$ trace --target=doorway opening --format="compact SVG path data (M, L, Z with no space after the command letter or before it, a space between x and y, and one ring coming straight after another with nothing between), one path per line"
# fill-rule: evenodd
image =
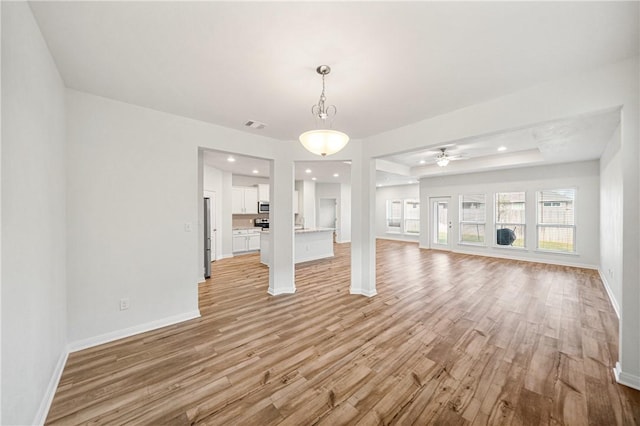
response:
M430 198L431 211L430 230L430 247L435 249L446 250L450 250L452 236L451 234L452 224L449 207L450 197L436 197L434 198Z

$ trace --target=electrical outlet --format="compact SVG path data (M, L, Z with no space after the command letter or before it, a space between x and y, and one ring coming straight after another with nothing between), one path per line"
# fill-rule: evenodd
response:
M129 309L130 305L130 301L129 298L124 298L120 299L120 310L125 310Z

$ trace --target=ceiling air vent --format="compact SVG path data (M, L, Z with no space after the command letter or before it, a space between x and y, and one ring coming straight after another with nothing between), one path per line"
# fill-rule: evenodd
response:
M262 129L266 127L266 124L258 121L252 120L250 120L245 123L245 126L256 129Z

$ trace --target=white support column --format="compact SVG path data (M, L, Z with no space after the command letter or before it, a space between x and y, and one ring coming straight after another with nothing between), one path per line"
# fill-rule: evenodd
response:
M622 295L620 303L619 359L614 370L617 382L640 390L640 323L640 269L638 261L640 257L640 207L639 203L640 193L640 175L637 164L640 160L640 126L638 119L640 112L640 107L637 94L639 89L636 82L636 87L628 92L636 95L624 105L622 111L621 133L623 158L623 252Z
M294 163L292 159L285 156L285 158L272 161L270 167L270 229L270 251L269 286L268 293L272 295L288 294L296 292L295 281L294 254L294 224L293 205L294 183Z
M351 275L351 282L350 293L371 297L376 295L376 273L375 254L376 250L375 231L375 161L370 158L364 152L352 159L351 193Z

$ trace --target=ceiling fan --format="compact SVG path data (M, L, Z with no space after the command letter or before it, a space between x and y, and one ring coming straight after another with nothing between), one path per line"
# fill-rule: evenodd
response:
M448 165L450 161L457 160L465 159L467 158L460 156L462 155L451 155L447 154L446 149L448 148L444 147L443 148L439 148L440 152L436 155L435 160L436 160L436 164L441 167L444 167Z

